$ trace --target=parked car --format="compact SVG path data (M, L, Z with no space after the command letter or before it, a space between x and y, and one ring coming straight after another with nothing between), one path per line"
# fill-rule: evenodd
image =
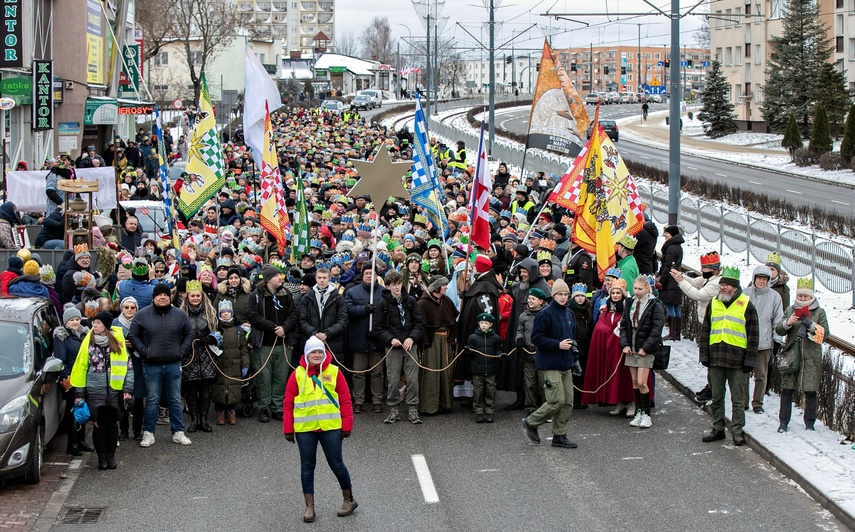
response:
M143 241L150 239L157 242L164 236L166 236L166 229L164 203L161 201L144 201L120 201L121 205L126 211L132 209L139 222L140 228L143 233Z
M612 91L606 93L606 97L608 98L610 104L617 104L621 103L620 101L620 97L619 93Z
M617 123L613 120L602 119L598 121L600 125L612 141L617 142L619 139L619 129ZM587 138L590 139L591 137L593 124L590 124L587 130Z
M358 96L362 95L366 95L370 97L374 102L377 108L382 107L383 93L381 90L371 89L368 89L357 92Z
M651 94L649 95L648 96L648 102L651 103L662 103L662 96L658 94Z
M601 102L600 94L596 92L590 92L585 96L585 101L586 105L596 105Z
M631 93L623 92L624 93L620 93L620 103L623 104L633 103L632 99L632 95Z
M375 102L371 96L363 94L359 94L353 99L350 104L350 110L369 110L379 106Z
M334 114L341 114L344 109L344 105L341 101L335 100L324 100L321 105L321 109L328 111Z
M0 357L0 479L22 477L26 483L34 484L40 482L43 450L59 429L65 407L57 375L63 368L62 361L52 356L53 337L52 330L60 324L55 308L48 299L5 297L0 300L0 345L4 345Z
M178 160L171 164L168 169L170 182L174 182L179 179L182 173L186 171L186 161Z

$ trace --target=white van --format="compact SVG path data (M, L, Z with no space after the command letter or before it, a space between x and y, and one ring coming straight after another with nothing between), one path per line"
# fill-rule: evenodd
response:
M367 90L363 90L356 93L359 95L366 95L371 97L374 101L377 108L382 107L383 91L374 89L369 89Z

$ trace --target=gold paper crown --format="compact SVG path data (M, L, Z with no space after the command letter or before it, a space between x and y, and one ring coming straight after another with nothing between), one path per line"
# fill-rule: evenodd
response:
M208 263L204 264L199 268L199 273L206 271L213 272L212 268Z
M413 223L418 223L426 226L428 221L426 216L421 214L416 214L418 215L415 215Z
M88 252L89 251L88 246L86 243L80 243L82 244L75 245L73 249L74 249L74 254L76 255L82 253Z
M200 281L188 281L186 285L186 290L187 292L202 291L202 285Z
M775 252L769 254L766 260L766 265L772 264L778 267L779 271L780 270L781 260L782 262L781 256L777 253L773 253Z
M537 254L537 260L538 262L545 261L549 261L551 262L552 257L552 253L549 251L539 251Z
M620 244L630 250L634 250L637 244L637 239L633 236L628 234L623 236L620 240Z
M551 255L552 250L553 251L554 251L556 244L553 240L543 238L540 243L540 248L545 250L549 250Z
M813 290L813 282L811 278L799 278L797 281L797 289L802 289Z

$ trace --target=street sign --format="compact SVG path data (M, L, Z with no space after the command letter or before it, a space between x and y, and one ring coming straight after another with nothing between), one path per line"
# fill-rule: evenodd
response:
M125 95L133 95L138 93L140 73L140 46L136 45L125 45L124 50L124 60L119 77L119 93Z
M680 61L680 67L685 67L687 66L687 62L685 61Z
M660 86L660 82L658 78L659 77L654 77L650 84L652 86Z
M183 104L183 103L180 99L176 99L173 103L173 107L177 110L179 110L182 108Z
M709 61L703 61L702 64L703 67L709 67L711 66L711 62Z
M0 100L0 111L5 111L10 110L15 107L16 104L14 99L6 97L2 97Z
M657 66L659 67L663 67L664 65L664 61L659 61L658 63L657 61Z
M644 93L649 95L656 94L665 94L667 91L667 87L663 86L645 85L644 88Z

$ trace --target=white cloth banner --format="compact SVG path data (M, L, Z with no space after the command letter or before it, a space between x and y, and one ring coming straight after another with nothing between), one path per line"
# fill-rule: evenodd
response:
M252 155L258 169L262 169L262 153L264 137L264 126L266 113L265 100L271 114L282 106L281 98L276 84L264 68L251 48L247 46L245 62L245 91L243 117L244 136L246 144L252 148Z
M37 171L11 171L6 173L8 200L13 202L20 212L42 212L46 210L48 200L45 192L47 169ZM99 190L93 194L96 209L106 211L116 208L117 204L116 189L116 175L113 167L76 169L76 178L91 181L97 180L99 184ZM89 194L82 194L82 199L86 201Z

